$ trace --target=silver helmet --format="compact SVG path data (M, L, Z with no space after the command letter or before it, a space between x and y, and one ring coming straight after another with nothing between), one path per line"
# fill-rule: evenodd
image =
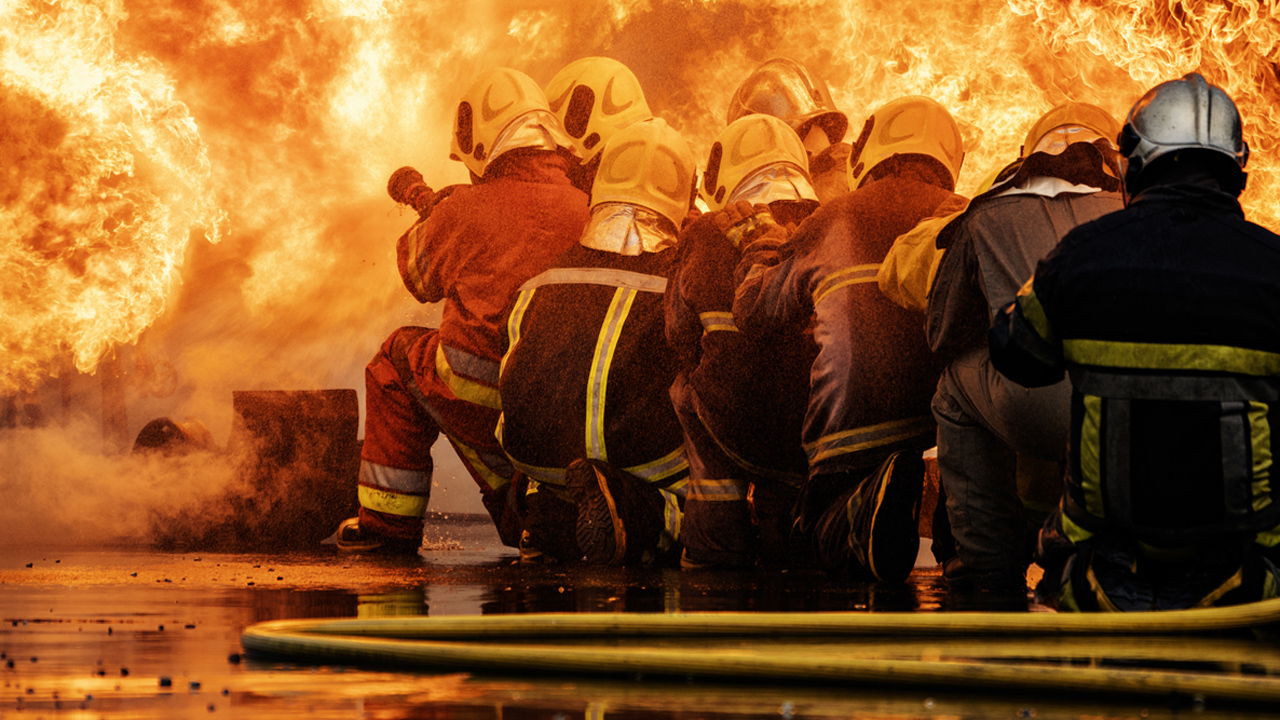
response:
M1190 73L1180 79L1163 82L1150 90L1131 108L1118 139L1119 150L1128 160L1126 185L1132 188L1140 174L1155 160L1167 154L1186 149L1208 150L1225 156L1241 169L1245 166L1249 153L1247 143L1243 141L1241 116L1233 101L1221 88L1210 84L1199 73Z

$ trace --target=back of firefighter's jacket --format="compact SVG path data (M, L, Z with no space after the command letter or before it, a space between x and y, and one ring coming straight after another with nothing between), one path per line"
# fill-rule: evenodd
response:
M1048 382L1068 368L1073 386L1072 424L1064 529L1074 543L1100 532L1118 532L1156 547L1184 547L1234 533L1266 546L1280 545L1280 486L1269 477L1280 442L1271 430L1280 420L1280 237L1244 219L1238 203L1231 195L1191 186L1165 186L1141 194L1125 209L1070 232L1021 292L1009 323L998 321L992 332L993 363L1005 374L1026 386Z

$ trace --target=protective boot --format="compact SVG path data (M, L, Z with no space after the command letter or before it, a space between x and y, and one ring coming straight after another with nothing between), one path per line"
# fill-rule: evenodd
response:
M566 488L577 509L575 532L581 562L591 565L612 566L643 564L654 560L663 527L664 502L661 493L648 483L616 470L605 461L578 459L566 469Z
M822 516L815 531L815 541L821 566L830 572L894 583L905 581L913 568L919 551L919 511L924 479L924 464L919 452L901 451L890 456L871 474L854 487L841 494Z
M565 488L530 480L524 499L524 525L519 546L521 563L574 563L581 557L574 531L577 511Z

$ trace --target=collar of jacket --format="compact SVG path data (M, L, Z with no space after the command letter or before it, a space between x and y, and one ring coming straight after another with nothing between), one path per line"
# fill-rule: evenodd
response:
M513 180L527 182L559 184L568 184L568 164L562 154L556 151L531 148L520 148L503 153L490 164L478 185L498 180Z
M1092 187L1111 192L1118 191L1120 186L1118 157L1113 150L1101 148L1093 143L1081 143L1070 144L1063 152L1056 154L1037 152L1013 162L1000 172L990 189L976 197L974 201L997 195L1037 177L1050 177L1060 179L1072 184Z
M1158 185L1145 189L1129 200L1128 207L1153 207L1160 204L1170 204L1193 210L1197 210L1211 214L1230 214L1243 218L1244 214L1238 198L1220 189L1214 184L1186 183Z
M678 237L674 227L666 218L648 209L627 203L607 202L594 207L579 242L585 247L626 256L638 256L644 253L655 253L676 246Z

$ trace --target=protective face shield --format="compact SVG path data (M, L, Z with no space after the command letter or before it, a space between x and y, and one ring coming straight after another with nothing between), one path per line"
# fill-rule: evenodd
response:
M837 109L825 83L799 63L785 58L775 58L765 62L749 75L738 88L730 102L726 116L726 125L752 114L761 114L783 119L802 139L815 124L823 129L831 145L843 140L848 127L848 117Z
M598 155L606 143L617 131L634 123L653 117L640 85L633 73L622 63L607 57L587 57L572 62L553 77L546 87L546 96L551 110L559 119L574 148L586 164Z
M659 118L654 118L619 130L602 150L601 163L591 191L591 209L606 203L626 203L648 209L667 219L678 230L688 212L692 195L695 166L692 153L683 137Z
M1076 142L1091 142L1098 139L1104 139L1113 144L1120 129L1119 123L1108 113L1100 107L1087 103L1067 102L1052 109L1040 117L1030 129L1020 149L1020 156L1025 157L1035 152L1061 153L1070 144Z
M923 155L937 160L945 169L951 180L950 191L954 189L964 158L963 142L958 127L949 112L934 100L921 96L908 96L890 101L875 112L866 122L849 158L849 188L856 190L875 166L898 155Z
M1118 140L1120 153L1128 160L1124 183L1130 193L1135 192L1141 175L1154 161L1163 156L1183 149L1200 149L1223 155L1243 171L1248 159L1249 149L1242 136L1242 121L1238 110L1231 98L1220 88L1210 84L1199 73L1190 73L1180 79L1163 82L1147 92L1131 109Z
M491 161L504 152L523 147L554 149L558 146L569 147L569 143L549 109L540 87L526 74L507 68L499 68L487 72L478 77L463 95L457 107L450 157L462 161L474 175L482 176Z
M700 194L709 209L716 211L737 200L767 203L776 200L817 199L809 177L807 155L800 139L789 125L782 120L768 115L754 114L736 120L723 130L712 146L700 187Z

